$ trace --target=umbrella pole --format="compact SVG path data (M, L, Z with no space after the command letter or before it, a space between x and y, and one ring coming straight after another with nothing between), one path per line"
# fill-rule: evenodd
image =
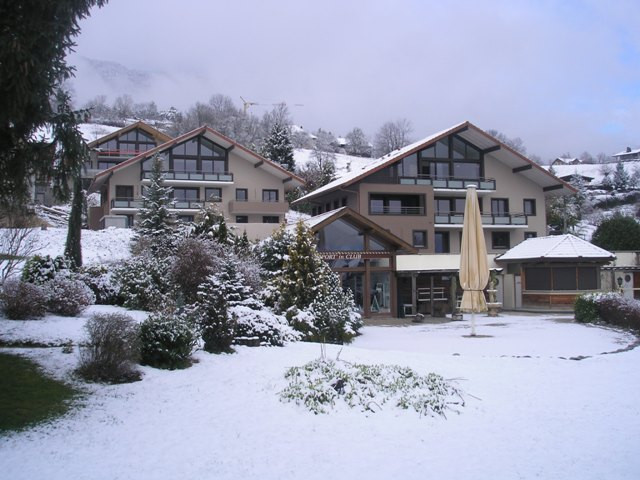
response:
M475 321L475 311L472 311L471 316L471 336L476 336Z

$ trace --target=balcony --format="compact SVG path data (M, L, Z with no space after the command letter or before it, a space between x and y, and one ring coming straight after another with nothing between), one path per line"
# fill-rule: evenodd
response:
M288 203L284 202L268 202L246 201L229 201L229 212L234 215L259 214L284 214L288 211L289 207Z
M424 215L425 211L424 207L418 206L375 206L370 209L370 214L373 215Z
M470 185L476 185L478 190L485 190L492 191L496 189L496 183L495 179L485 178L469 179L465 179L450 177L434 177L423 175L417 175L419 176L411 177L401 176L397 177L397 182L402 185L424 185L433 186L434 189L461 190L465 189Z
M191 172L169 171L163 172L164 180L171 183L190 182L194 182L205 183L209 182L214 183L233 183L233 173L229 172ZM149 180L152 176L152 171L143 171L141 175L141 180Z
M506 213L502 214L481 214L483 225L490 226L503 226L526 227L528 224L527 216L523 213L511 214ZM434 223L437 225L449 225L462 227L464 219L464 214L459 212L450 212L448 213L436 213Z
M116 198L111 200L111 210L136 210L144 207L144 199L128 199ZM206 202L199 200L179 200L174 199L170 207L171 209L182 210L199 210L205 207Z

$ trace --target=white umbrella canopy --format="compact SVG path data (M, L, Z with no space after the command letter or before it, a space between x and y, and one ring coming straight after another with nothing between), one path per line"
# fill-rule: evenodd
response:
M483 290L486 286L489 279L489 271L485 240L477 195L476 186L472 185L467 188L461 248L460 269L460 284L464 291L461 304L462 312L472 312L472 331L471 335L475 336L475 313L487 311L487 306Z

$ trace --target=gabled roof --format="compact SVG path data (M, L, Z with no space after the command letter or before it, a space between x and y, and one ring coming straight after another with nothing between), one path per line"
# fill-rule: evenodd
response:
M620 152L612 155L613 157L617 157L621 156L628 155L640 154L640 148L636 149L631 149L623 151Z
M567 261L571 260L588 261L608 261L616 258L614 254L594 245L587 241L570 234L541 237L527 239L496 258L496 262L510 262L540 260L563 260Z
M488 151L499 161L514 169L520 169L516 174L523 175L541 186L547 191L555 193L566 192L574 193L576 191L571 185L556 177L539 165L493 137L468 121L465 121L388 154L374 161L360 170L356 170L335 180L295 201L294 203L311 200L326 193L348 186L422 149L435 142L452 134L456 134L481 150Z
M171 137L158 130L144 122L138 121L130 125L124 127L100 138L88 143L89 148L93 148L102 143L118 137L123 134L135 129L140 129L157 139L160 143L164 143L170 141Z
M304 220L304 222L312 231L316 232L335 221L341 218L348 218L349 222L363 229L371 232L376 236L397 249L405 251L409 253L417 253L417 249L395 235L348 207L342 207ZM296 225L289 225L288 228L294 228Z
M212 141L228 151L233 149L240 157L251 162L257 168L262 168L267 170L271 173L285 182L292 181L294 186L300 186L305 183L302 179L276 163L259 155L207 126L203 126L186 133L176 138L170 140L156 147L100 172L96 175L89 191L95 191L97 187L105 181L115 172L129 166L143 161L169 149L178 144L201 135Z

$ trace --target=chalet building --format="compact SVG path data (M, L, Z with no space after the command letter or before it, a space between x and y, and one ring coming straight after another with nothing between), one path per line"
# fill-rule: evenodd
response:
M301 179L280 166L260 156L210 128L205 126L153 147L145 135L139 135L140 131L121 140L118 136L118 148L131 143L131 149L139 151L136 155L120 161L121 157L113 164L97 173L90 187L90 192L101 192L101 205L90 210L90 224L95 228L103 228L111 226L128 227L135 225L138 211L141 206L145 187L149 185L153 161L156 154L162 160L165 185L173 187L173 209L179 220L192 221L206 203L215 203L221 212L239 232L245 231L250 239L267 237L282 222L289 207L285 197L286 192L302 185ZM101 159L112 157L98 156L98 167Z
M138 121L119 130L88 143L90 151L90 160L86 162L83 177L88 188L95 175L122 162L154 148L171 140L171 137L163 133L142 121Z
M497 273L497 301L503 303L505 308L526 307L520 300L516 303L514 291L516 276L506 277L505 263L500 264L494 260L527 239L546 236L545 197L552 195L563 195L575 192L573 187L469 122L464 122L382 157L360 170L352 172L297 200L311 204L313 217L307 222L317 230L316 218L320 217L324 238L319 236L321 252L324 244L339 243L336 238L345 234L330 225L333 220L350 223L362 238L386 232L394 237L391 250L389 288L369 273L355 283L355 292L362 291L361 307L365 316L383 314L395 316L444 313L453 310L460 292L457 283L466 188L471 183L477 187L491 269ZM349 272L353 252L363 250L365 254L353 258L358 261L357 268L365 270L371 251L360 243L358 249L340 248L332 253L333 267L342 274ZM373 308L382 304L377 297L380 284L390 307L385 311Z

